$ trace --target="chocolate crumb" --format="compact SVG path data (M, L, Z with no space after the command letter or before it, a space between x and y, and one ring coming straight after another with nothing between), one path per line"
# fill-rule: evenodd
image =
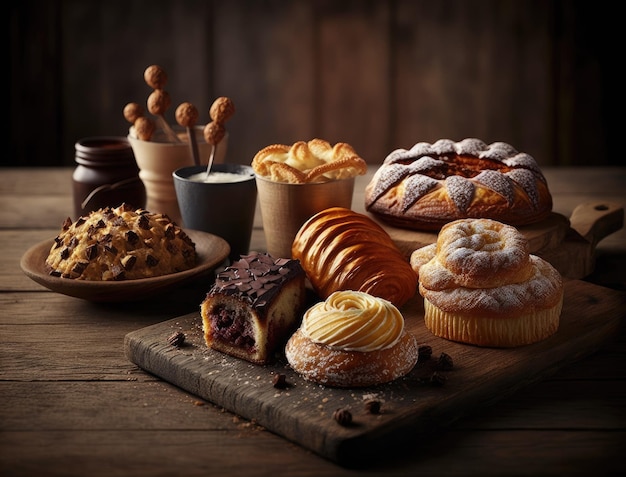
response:
M380 414L381 406L381 402L377 400L373 399L371 399L365 402L365 408L368 413L373 414Z
M334 420L339 424L343 426L349 426L352 422L352 415L350 411L343 408L341 408L336 410L333 414Z
M114 280L119 281L124 280L126 275L123 266L117 264L113 264L110 268Z
M145 216L147 215L140 215L138 221L138 225L141 229L148 230L149 230L150 226L150 225L148 217Z
M444 370L449 370L453 369L453 360L451 356L444 352L442 352L440 356L438 361L438 365L439 369Z
M120 260L120 261L125 270L130 271L134 266L137 260L136 256L132 255L128 255L124 257Z
M274 387L279 389L283 389L287 387L286 375L282 374L275 374L272 382Z
M432 347L428 345L420 345L418 349L418 361L425 361L430 359L432 355Z
M87 247L85 251L87 260L90 261L94 260L98 255L98 249L97 244L92 244Z
M126 232L126 238L129 243L132 244L136 243L139 239L139 237L134 231L130 230Z
M173 333L167 338L168 343L173 346L178 347L182 346L185 340L185 336L183 332L178 331Z
M431 376L429 382L433 385L438 386L442 386L446 383L447 379L445 375L438 373L435 370Z
M158 265L159 261L155 256L151 255L147 255L146 258L146 262L147 266L151 267L155 267Z

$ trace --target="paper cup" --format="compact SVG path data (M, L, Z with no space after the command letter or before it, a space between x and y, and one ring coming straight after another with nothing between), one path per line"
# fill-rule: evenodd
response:
M144 184L146 191L146 211L166 214L174 221L181 224L181 217L172 175L174 171L181 168L194 165L194 162L186 131L179 127L173 128L183 142L179 143L162 142L161 135L155 134L154 140L148 141L139 140L134 135L132 126L128 138L132 147L136 162L139 169L139 176ZM203 133L204 126L195 126L196 137L201 164L206 166L211 152L211 145L205 141ZM228 132L216 149L214 164L220 164L224 162L227 146Z
M273 181L257 175L256 180L261 214L268 253L275 257L292 258L291 251L293 241L301 226L311 217L321 211L331 207L340 207L351 209L355 179L353 178L317 183L293 184Z

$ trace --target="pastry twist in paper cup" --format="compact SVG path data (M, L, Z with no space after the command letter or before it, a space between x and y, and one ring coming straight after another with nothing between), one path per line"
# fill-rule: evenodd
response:
M348 143L338 143L332 146L326 141L319 139L313 139L307 142L299 141L290 146L279 144L270 145L257 152L252 162L252 166L256 174L278 182L297 183L321 182L345 179L365 174L367 170L367 164Z

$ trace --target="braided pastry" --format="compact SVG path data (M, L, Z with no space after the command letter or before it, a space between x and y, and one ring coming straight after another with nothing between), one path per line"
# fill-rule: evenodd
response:
M334 207L320 212L309 219L299 230L292 245L292 257L300 261L314 289L321 298L325 299L335 291L342 290L362 291L387 300L400 307L415 295L417 287L417 276L404 256L386 232L370 218L346 208Z

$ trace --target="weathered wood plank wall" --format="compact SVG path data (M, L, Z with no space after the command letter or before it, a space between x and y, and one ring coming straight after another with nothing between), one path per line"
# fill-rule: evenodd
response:
M614 20L597 2L558 0L319 0L237 0L221 1L176 0L26 0L12 4L9 17L11 119L9 129L10 152L3 161L3 165L73 165L74 141L85 136L125 135L128 128L121 111L128 101L144 102L150 92L142 77L145 67L156 62L167 69L173 105L167 116L172 122L176 104L189 100L199 107L202 122L208 121L208 109L215 96L227 95L234 100L238 112L227 125L230 132L229 160L248 164L257 150L271 143L289 143L314 137L349 142L369 163L379 163L391 150L441 138L479 137L487 142L504 140L533 155L543 165L622 164L617 158L618 124L607 119L619 112L609 87Z

